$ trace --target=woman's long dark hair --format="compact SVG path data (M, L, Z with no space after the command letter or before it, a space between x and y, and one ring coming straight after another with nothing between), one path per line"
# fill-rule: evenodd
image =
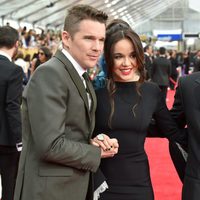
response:
M111 107L111 111L109 119L109 125L110 129L112 127L111 125L112 119L114 112L114 95L116 91L116 86L113 77L114 58L113 55L114 47L116 43L123 39L128 39L133 44L135 51L136 56L136 60L138 67L138 73L140 77L136 84L136 90L138 94L139 99L137 103L133 106L133 112L134 116L135 114L134 110L138 103L141 98L140 88L141 84L145 81L145 77L144 58L144 54L142 44L140 38L130 27L123 25L120 29L119 26L115 28L117 24L108 30L106 34L106 38L104 48L104 54L107 68L108 76L108 82L107 87L109 94Z

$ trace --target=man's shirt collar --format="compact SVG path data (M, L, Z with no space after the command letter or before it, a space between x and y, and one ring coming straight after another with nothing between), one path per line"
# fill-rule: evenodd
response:
M0 50L0 55L4 56L10 60L12 63L12 57L11 59L10 55L5 52Z
M71 55L68 51L63 48L62 51L63 54L67 57L74 67L78 73L81 78L82 78L83 73L87 71L81 67L78 63Z

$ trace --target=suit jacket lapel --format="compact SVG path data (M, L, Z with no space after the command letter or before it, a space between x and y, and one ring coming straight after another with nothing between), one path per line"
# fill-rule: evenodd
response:
M92 83L90 82L92 81L88 82L88 86L90 91L91 99L92 97L92 102L91 112L92 114L93 110L96 110L96 104L97 104L96 100L96 96Z
M71 63L62 52L58 50L55 55L55 57L59 59L66 67L66 69L68 72L70 76L77 88L79 92L79 93L83 100L87 109L88 115L89 113L89 108L87 96L83 82L80 77L79 75Z
M95 124L95 113L97 104L96 95L93 87L91 81L88 83L89 91L90 89L90 94L92 99L92 103L90 112L91 118L91 129L90 133L89 138L91 138L91 134L92 135Z

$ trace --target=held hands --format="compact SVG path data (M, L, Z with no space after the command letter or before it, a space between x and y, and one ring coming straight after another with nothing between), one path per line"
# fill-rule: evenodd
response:
M101 148L101 157L104 158L112 157L119 152L118 151L119 146L118 142L116 138L112 138L112 139L108 136L105 134L100 134L98 135L94 138L91 140L91 144L95 146L97 146Z

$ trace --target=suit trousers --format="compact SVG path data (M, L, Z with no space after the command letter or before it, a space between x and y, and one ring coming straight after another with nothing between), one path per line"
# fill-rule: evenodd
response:
M17 152L16 147L3 147L3 149L1 145L0 150L0 170L2 186L2 200L13 200L17 173L18 168L18 164L19 160L20 152Z

